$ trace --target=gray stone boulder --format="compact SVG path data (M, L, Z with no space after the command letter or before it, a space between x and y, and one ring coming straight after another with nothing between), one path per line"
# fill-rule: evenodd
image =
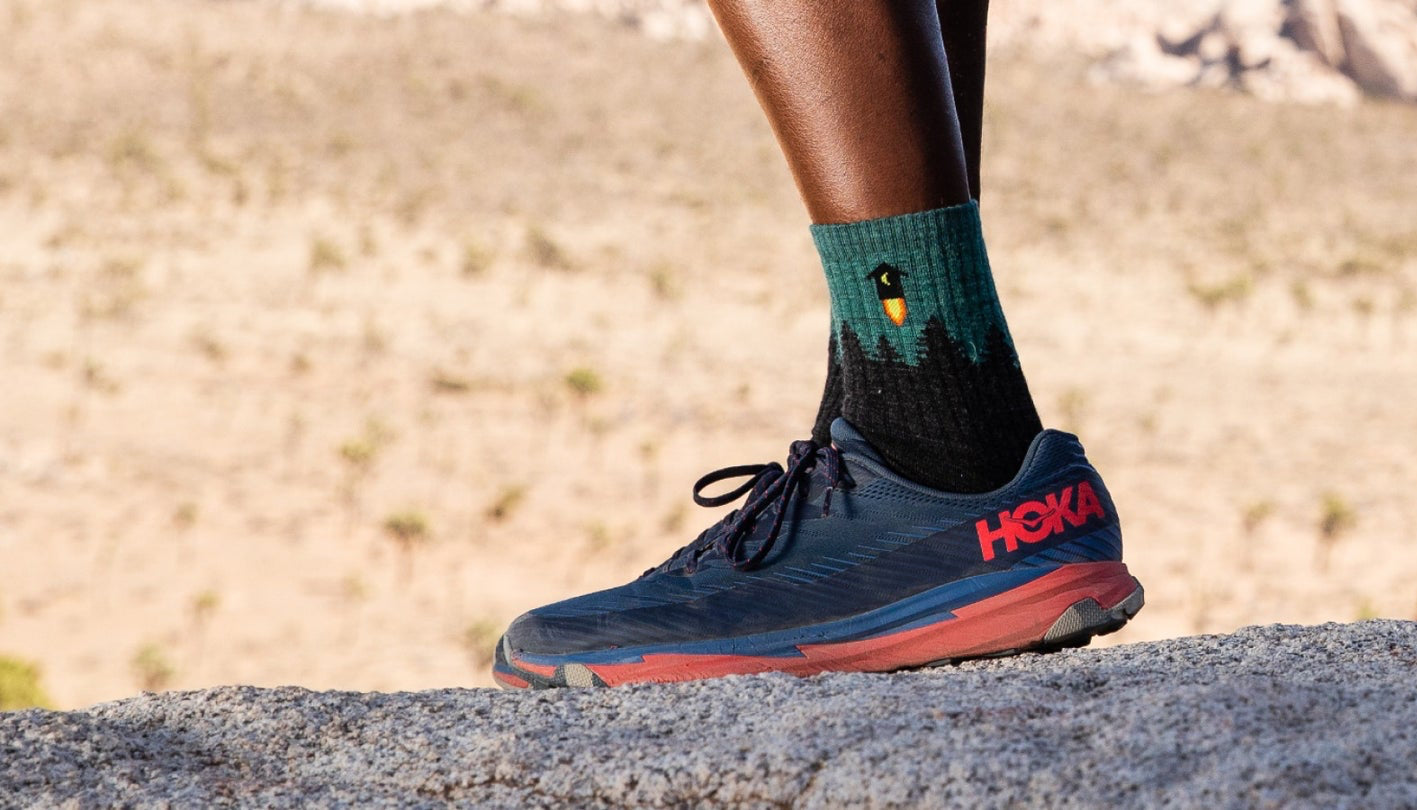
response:
M1252 627L1236 633L1006 659L891 675L755 676L689 684L526 693L450 689L423 693L368 694L240 687L148 695L67 713L31 710L0 715L0 806L155 806L578 806L886 807L995 806L1417 807L1417 622L1369 621L1346 625Z
M1338 66L1366 91L1375 95L1417 101L1417 3L1412 0L1336 0L1337 25L1341 38L1343 62Z
M1335 0L1293 0L1289 6L1289 13L1286 20L1289 35L1300 49L1312 53L1325 66L1335 69L1341 69L1346 60L1343 36L1338 23L1338 14Z
M1154 28L1141 30L1123 47L1104 56L1093 75L1104 80L1117 80L1158 88L1179 86L1232 87L1269 99L1347 105L1359 99L1361 87L1341 71L1346 62L1331 63L1322 49L1343 51L1338 15L1330 0L1300 0L1292 5L1276 0L1210 0L1179 5L1160 16Z
M1275 100L1351 104L1363 94L1417 102L1417 0L1184 0L1122 3L1115 0L1058 0L1045 11L1025 12L1018 0L1002 0L997 5L998 29L1015 41L1030 37L1079 50L1099 58L1093 77L1105 81L1121 81L1159 89L1179 86L1232 87ZM1029 24L1025 29L1007 18L1026 15Z

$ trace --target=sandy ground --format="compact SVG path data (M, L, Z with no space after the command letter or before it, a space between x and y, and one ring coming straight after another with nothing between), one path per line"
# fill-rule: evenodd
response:
M693 536L713 516L688 504L690 482L717 466L777 459L811 425L825 368L826 293L789 176L738 70L721 42L657 43L609 22L433 12L386 20L266 4L143 0L10 0L0 6L0 631L0 654L38 662L54 704L70 707L155 689L238 683L377 690L488 684L487 655L500 626L527 607L631 577ZM1417 109L1374 103L1347 110L1277 106L1219 92L1154 95L1088 85L1085 64L1000 48L993 58L983 207L1005 308L1045 422L1080 431L1122 509L1130 565L1147 587L1149 606L1115 641L1156 639L1252 624L1417 616L1417 553L1405 534L1417 485L1417 217Z

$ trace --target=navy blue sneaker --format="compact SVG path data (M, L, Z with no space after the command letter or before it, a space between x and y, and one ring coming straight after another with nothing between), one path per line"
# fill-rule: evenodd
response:
M1113 502L1075 436L1047 429L1035 437L1016 477L1002 488L984 494L954 494L929 489L892 473L861 434L840 418L832 426L833 446L794 442L785 468L777 463L726 468L704 476L693 488L696 503L718 507L746 494L747 501L666 561L625 585L541 607L514 620L496 649L494 677L504 687L602 686L638 682L669 682L769 671L806 675L827 671L888 671L976 657L1077 646L1122 627L1143 605L1143 590L1121 561L1121 533ZM727 494L704 496L704 487L741 476L748 480Z

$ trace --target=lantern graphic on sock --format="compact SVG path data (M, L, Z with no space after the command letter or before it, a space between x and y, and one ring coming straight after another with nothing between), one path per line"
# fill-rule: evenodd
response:
M874 281L878 297L881 302L885 314L896 326L902 326L906 319L908 312L901 280L905 274L889 264L881 263L866 278Z

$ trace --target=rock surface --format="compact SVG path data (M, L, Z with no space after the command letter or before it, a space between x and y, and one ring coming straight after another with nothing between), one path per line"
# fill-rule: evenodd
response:
M451 689L424 693L368 694L240 687L148 695L67 713L30 710L0 716L0 805L238 804L266 807L356 804L520 806L942 806L1346 806L1417 806L1417 623L1381 620L1345 625L1251 627L1236 633L992 661L893 675L757 676L681 685L527 693Z

